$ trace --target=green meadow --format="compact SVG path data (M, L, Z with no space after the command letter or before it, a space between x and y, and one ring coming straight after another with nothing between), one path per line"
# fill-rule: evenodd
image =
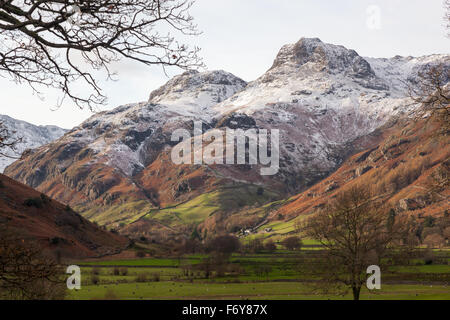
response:
M318 299L352 299L350 294L328 294L318 291L314 283L315 279L303 274L298 262L301 254L305 254L305 249L300 252L281 251L274 253L246 254L234 254L227 264L233 267L221 272L213 272L207 277L200 267L206 255L193 255L180 258L150 258L88 262L78 262L82 271L82 288L68 293L67 299L227 299L237 300L246 299L295 299L299 300ZM364 288L360 299L371 300L386 299L390 300L437 299L450 300L450 265L446 264L426 265L418 260L416 265L390 267L382 273L382 290L370 291ZM444 250L440 254L448 254ZM317 252L313 250L309 254Z

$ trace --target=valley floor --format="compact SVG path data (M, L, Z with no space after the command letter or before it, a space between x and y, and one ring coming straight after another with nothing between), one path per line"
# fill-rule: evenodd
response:
M244 300L320 300L334 299L339 300L352 298L350 294L342 296L314 294L310 288L302 283L292 282L233 283L184 283L168 281L148 283L134 283L86 286L79 291L70 294L68 299L123 299L185 300L207 299ZM380 291L374 294L364 291L361 296L361 300L450 300L450 287L443 285L384 285Z
M298 270L299 253L287 252L246 255L232 255L228 269L224 272L212 272L208 278L198 267L206 256L194 255L180 258L151 258L78 262L82 270L82 286L80 290L68 292L67 299L88 300L94 299L172 300L220 299L241 300L289 300L352 299L351 295L323 294L316 290L313 284L318 281L312 280ZM392 266L382 274L382 290L369 291L365 287L360 295L362 300L420 300L435 299L450 300L450 278L449 251L440 250L437 254L446 256L447 264L425 265L420 261L408 266Z

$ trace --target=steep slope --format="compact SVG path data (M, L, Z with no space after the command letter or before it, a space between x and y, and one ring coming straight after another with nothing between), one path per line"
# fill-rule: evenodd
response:
M412 220L416 222L418 227L417 234L423 242L427 235L435 233L444 239L449 237L450 225L450 218L449 214L450 206L450 139L448 131L441 120L435 118L417 120L405 119L399 120L380 131L378 138L370 148L349 158L336 172L307 190L289 199L272 210L265 221L260 227L259 232L267 237L277 237L295 232L295 226L305 218L320 210L340 192L353 186L358 185L369 186L375 194L384 195L385 202L397 213L402 212L410 215ZM440 226L435 226L433 221L441 221ZM430 229L422 235L424 227ZM272 228L271 232L263 232L268 228ZM423 223L428 220L428 224Z
M128 240L122 237L103 230L80 216L69 208L56 201L44 196L40 193L1 174L0 175L0 224L22 237L36 239L43 247L54 253L58 252L63 258L72 258L89 257L117 253L128 245Z
M15 140L21 137L21 141L15 146L15 150L7 149L2 151L4 154L14 158L0 157L0 172L2 172L7 166L15 161L15 158L19 157L25 150L39 147L57 139L64 135L67 130L54 126L46 125L48 126L37 126L24 121L18 120L5 115L0 115L0 122L12 135L10 140Z
M305 37L295 44L283 46L272 66L263 76L248 85L239 78L222 71L183 73L152 93L148 102L128 105L95 115L57 141L32 152L6 169L6 174L74 207L86 217L99 223L122 228L130 224L139 225L143 228L168 228L173 230L210 219L222 218L245 207L257 206L306 189L335 170L351 155L367 148L377 139L376 131L394 117L409 116L418 107L409 101L405 82L414 82L418 71L442 62L448 70L450 63L448 55L435 55L419 58L365 59L352 50ZM175 129L185 128L192 132L194 120L202 120L204 131L212 129L280 129L280 170L275 176L261 176L260 171L261 165L176 165L170 159L171 150L178 142L171 142L171 135Z

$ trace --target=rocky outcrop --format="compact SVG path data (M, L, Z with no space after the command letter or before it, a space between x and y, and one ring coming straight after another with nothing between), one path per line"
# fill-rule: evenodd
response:
M358 167L355 172L358 177L363 175L372 169L374 168L371 166L361 166L363 167Z
M420 209L425 207L425 204L421 201L416 199L412 199L404 198L406 199L401 199L398 204L399 209L405 211L412 211Z

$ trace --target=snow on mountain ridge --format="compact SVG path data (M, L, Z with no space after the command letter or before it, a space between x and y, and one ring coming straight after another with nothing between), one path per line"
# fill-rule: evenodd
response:
M443 54L434 54L418 57L408 57L396 56L392 58L375 58L367 57L365 58L370 64L377 75L388 83L391 93L402 96L404 96L408 89L406 84L409 80L411 82L417 80L417 75L419 71L423 71L424 68L434 65L435 66L439 64L449 67L450 63L450 56Z
M93 150L100 162L103 158L107 158L106 163L120 169L124 174L131 176L136 170L140 170L154 159L154 145L161 147L170 142L170 133L192 120L202 119L206 124L211 121L215 114L211 107L219 102L224 100L245 87L248 83L226 71L207 71L202 73L195 71L188 71L175 77L158 89L151 93L149 101L121 106L109 111L100 112L94 115L77 127L71 130L65 139L66 143L74 141Z
M150 95L149 102L163 104L176 104L182 102L199 105L203 107L209 107L220 102L225 98L230 96L230 92L239 90L246 86L246 82L230 73L220 70L201 72L191 70L175 77L159 88L153 91ZM200 97L203 92L208 93L210 98L205 101ZM187 95L192 101L186 100Z
M395 115L408 115L418 107L408 97L406 82L416 80L418 71L433 65L443 63L448 69L450 64L448 55L436 55L416 58L368 59L361 57L354 51L341 46L326 44L317 39L302 39L296 43L282 47L272 66L264 75L252 82L245 89L212 108L219 114L218 118L236 114L244 114L255 119L257 126L268 129L280 129L281 166L287 179L291 175L295 181L300 179L292 173L321 172L325 173L335 168L342 160L341 155L347 152L352 141L358 138L369 134L384 124Z
M26 150L36 148L55 140L64 135L67 130L51 125L39 126L20 120L15 119L6 115L0 115L0 122L11 132L14 139L20 138L23 140L16 145L16 152L8 148L1 151L5 154L14 158L0 157L0 173L10 164Z
M333 73L340 72L347 72L359 77L375 75L369 64L353 50L349 50L340 45L329 44L323 43L319 38L303 38L294 44L289 44L282 47L269 71L285 64L289 64L293 66L299 67L309 63L318 63L317 71L325 69Z
M416 108L407 97L407 91L402 83L414 78L414 72L432 64L442 62L448 64L448 55L430 57L379 59L361 57L354 51L341 46L326 44L317 39L301 39L298 43L285 46L281 49L272 67L262 76L249 84L225 71L196 72L192 71L183 73L151 93L148 101L126 105L94 115L46 149L40 148L28 165L26 159L7 170L9 174L36 187L44 181L43 175L33 171L35 162L40 162L41 153L48 155L44 164L57 180L70 189L82 190L89 197L111 197L110 189L115 180L106 180L104 171L113 171L116 178L124 178L132 185L141 172L151 166L159 156L177 143L171 141L172 131L182 128L192 130L192 120L202 120L206 129L231 125L237 128L255 128L280 129L280 170L278 176L261 181L258 168L244 168L233 166L214 167L213 174L237 181L262 184L278 182L290 192L299 190L325 176L340 165L344 159L356 149L352 144L358 137L365 137L396 115L407 115ZM86 171L95 167L100 173L92 179L105 186L99 187L95 184L88 188L82 181ZM164 162L164 168L171 168L172 162ZM23 166L31 166L27 173L22 170ZM59 155L56 162L52 153ZM183 179L181 172L177 179Z

